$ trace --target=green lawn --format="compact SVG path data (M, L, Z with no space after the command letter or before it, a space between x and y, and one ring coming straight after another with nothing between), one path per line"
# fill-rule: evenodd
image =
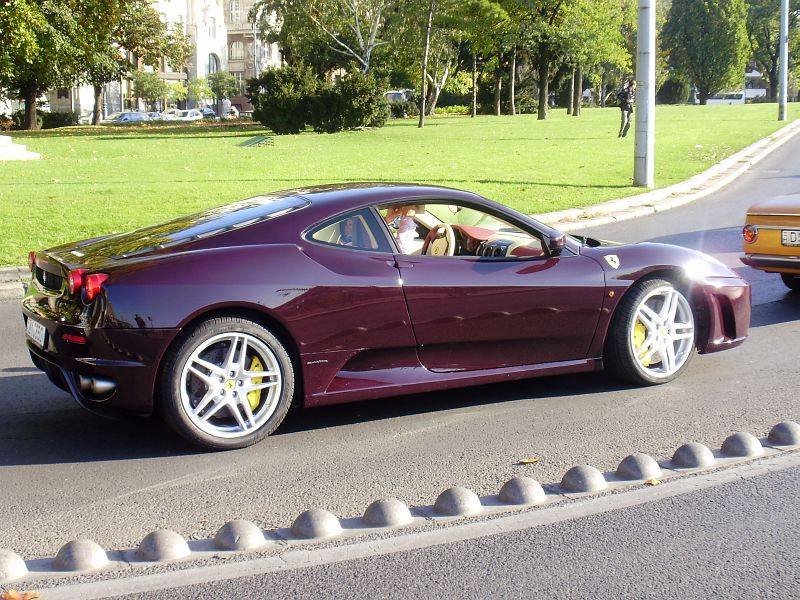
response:
M72 128L39 132L15 132L14 138L45 157L41 161L0 163L0 203L3 235L0 239L0 265L24 264L28 250L66 241L130 229L258 193L316 183L370 180L421 182L467 189L530 213L582 206L638 192L632 186L633 132L624 140L617 138L619 109L585 109L581 118L568 117L561 108L541 123L532 114L513 117L435 117L420 131L413 120L391 121L384 129L325 135L276 136L273 146L245 148L238 144L263 131L259 126L200 125L189 127ZM775 104L729 106L662 106L657 109L656 185L663 186L683 180L780 127Z

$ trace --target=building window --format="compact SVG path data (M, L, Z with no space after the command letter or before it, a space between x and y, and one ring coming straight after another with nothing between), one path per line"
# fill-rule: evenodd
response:
M69 99L70 95L69 90L68 88L58 88L57 91L57 99Z
M209 20L209 37L212 38L216 38L216 20L213 16Z
M246 90L245 89L244 72L232 72L237 82L240 94L244 95Z
M220 64L219 59L216 54L208 54L207 74L210 74L218 72L220 68Z
M244 43L241 41L234 41L230 47L230 60L243 60L245 51L244 47Z
M241 21L241 4L240 0L230 0L229 7L229 18L232 23L237 23Z

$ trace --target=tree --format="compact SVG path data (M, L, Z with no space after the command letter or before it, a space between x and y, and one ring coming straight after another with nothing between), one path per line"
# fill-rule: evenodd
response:
M385 21L395 0L257 0L250 14L258 22L262 35L268 39L284 41L295 48L323 47L335 55L339 55L349 62L355 62L363 74L368 73L375 50L386 43L383 38ZM304 54L304 60L309 58Z
M207 79L209 88L216 100L218 111L219 112L220 105L223 99L228 99L239 94L239 85L235 76L228 72L221 71L209 75Z
M701 104L706 104L708 97L719 91L732 86L741 87L748 53L748 43L746 26L747 12L744 0L673 0L663 32L664 42L669 51L672 63L696 85Z
M170 93L170 88L167 82L161 79L156 73L143 71L140 70L133 73L132 77L134 86L134 93L137 98L141 98L150 104L153 109L155 108L155 103L164 98Z
M27 5L35 19L21 27L17 19L17 33L5 36L28 41L16 42L14 47L3 48L1 52L8 69L0 70L0 88L6 88L12 97L23 99L25 106L25 129L37 129L36 101L43 93L52 88L71 84L78 77L81 68L82 36L76 15L68 4L54 0L40 0L35 4Z
M87 81L94 87L94 108L93 123L97 125L100 121L103 85L133 73L142 64L157 68L163 57L175 69L182 69L187 63L192 51L191 41L177 26L171 29L161 21L159 14L149 0L89 0L81 4L81 23L85 38L84 61Z
M769 101L777 101L780 45L780 12L776 0L747 0L747 33L753 58L766 77L768 84L767 90ZM800 17L800 0L791 0L789 14L790 60L790 69L797 64L798 51L800 51L800 32L798 28Z
M213 93L208 84L207 80L204 78L197 78L188 82L187 97L197 103L203 102L207 99L213 97Z
M0 0L0 73L11 73L15 57L23 57L36 54L39 49L37 39L36 31L46 25L44 17L35 4L26 0ZM0 85L0 100L4 91Z

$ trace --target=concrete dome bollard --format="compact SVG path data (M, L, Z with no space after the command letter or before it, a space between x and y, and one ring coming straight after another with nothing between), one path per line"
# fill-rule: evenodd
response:
M439 514L445 516L470 516L481 512L483 508L479 498L474 492L464 487L458 486L444 491L438 496L434 505L434 511Z
M595 492L604 490L608 487L607 483L599 470L589 465L579 465L573 467L566 472L561 481L561 487L568 492L577 493Z
M800 445L800 424L790 421L785 421L777 424L771 429L767 440L772 444L789 446Z
M500 500L505 503L515 505L526 505L539 504L545 501L545 493L540 483L532 478L525 476L515 476L504 484L501 489L498 496Z
M737 432L726 438L722 445L721 449L724 454L735 457L755 457L763 455L764 451L760 441L753 435L747 432Z
M409 509L404 503L395 498L378 500L370 504L365 511L363 518L365 522L372 526L383 527L396 527L410 523L413 519Z
M634 453L624 458L617 467L616 473L618 477L628 480L646 480L656 478L662 475L661 469L655 459L648 455L643 453Z
M181 535L173 531L164 529L159 529L148 534L142 541L137 550L137 555L142 559L149 561L165 561L183 558L190 554L190 550L186 541Z
M86 571L101 568L107 565L109 561L105 552L98 544L91 540L85 539L73 540L63 545L59 550L54 560L54 565L58 570L69 571Z
M694 442L684 444L677 449L673 455L672 460L673 465L680 468L701 468L714 465L716 461L710 449L702 444Z
M12 551L0 549L0 584L9 583L26 576L28 572L27 566L21 557Z
M266 542L263 532L259 527L250 521L244 520L232 520L221 527L218 531L214 539L214 546L223 550L240 551L244 551L257 549L263 546Z
M291 532L294 536L305 539L322 539L336 536L342 532L342 527L337 517L327 510L315 508L303 512L295 519L291 527Z

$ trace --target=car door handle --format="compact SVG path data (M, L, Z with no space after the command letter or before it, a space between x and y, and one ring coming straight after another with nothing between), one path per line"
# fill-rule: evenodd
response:
M397 268L413 268L413 267L415 263L410 261L405 260L401 260L395 259L395 264Z

